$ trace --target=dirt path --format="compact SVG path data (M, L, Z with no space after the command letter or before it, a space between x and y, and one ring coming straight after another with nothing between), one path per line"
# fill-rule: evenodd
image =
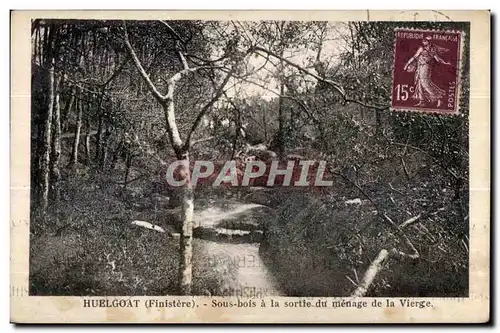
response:
M208 206L195 211L194 216L194 241L200 243L204 256L208 256L213 263L213 269L217 271L220 276L224 277L224 284L221 288L221 294L250 297L275 296L282 295L272 275L259 255L259 243L262 239L262 224L266 218L270 217L270 209L263 205L226 200L218 202L211 202ZM161 232L166 232L163 228L144 221L133 221L132 223L139 226ZM235 272L234 277L227 273Z
M278 296L283 294L279 290L273 277L263 262L259 255L259 243L247 244L243 243L239 244L221 243L212 241L200 240L194 240L198 242L203 242L203 248L210 256L214 263L214 268L221 272L236 271L235 279L227 277L222 288L221 294L228 295L252 297L253 296L261 297L266 296Z
M256 204L235 203L226 208L212 206L194 214L196 225L206 230L212 230L219 238L213 239L213 234L207 233L205 238L194 240L204 242L203 248L214 260L218 269L222 271L235 270L236 274L235 280L227 280L223 288L225 294L239 295L250 297L277 296L282 295L273 277L259 255L259 243L254 241L250 238L243 238L251 233L248 229L260 225L261 221L255 221L254 211L264 207ZM235 220L239 223L230 224L228 229L228 222ZM244 230L230 227L232 225L245 228ZM226 225L226 228L218 227L222 224ZM246 228L245 224L250 224Z

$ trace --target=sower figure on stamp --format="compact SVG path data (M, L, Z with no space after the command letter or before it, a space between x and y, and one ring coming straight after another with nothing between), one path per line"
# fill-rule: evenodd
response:
M448 49L431 43L432 37L429 36L422 40L422 44L413 57L411 57L403 69L409 72L416 71L414 80L415 84L415 89L412 98L418 100L418 103L414 106L422 106L427 103L433 103L437 102L437 107L441 107L441 99L445 96L446 92L431 81L431 76L432 64L434 60L439 63L446 65L451 65L451 63L444 61L439 55L448 51ZM416 66L412 63L416 60Z

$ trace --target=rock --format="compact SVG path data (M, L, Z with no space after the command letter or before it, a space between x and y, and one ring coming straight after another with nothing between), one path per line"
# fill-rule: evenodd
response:
M362 200L358 198L354 198L356 199L346 200L345 203L347 205L360 205L362 204Z
M193 236L200 239L207 240L220 243L231 243L235 244L252 243L258 243L262 240L263 232L259 230L253 231L238 230L221 228L209 228L200 226L193 229Z
M148 229L156 231L163 233L165 233L165 230L161 227L153 224L149 222L136 220L134 221L132 221L131 224Z

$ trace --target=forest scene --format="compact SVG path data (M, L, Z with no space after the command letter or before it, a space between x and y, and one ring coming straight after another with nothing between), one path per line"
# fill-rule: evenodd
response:
M265 296L468 297L469 285L469 22L376 22L155 20L147 21L97 20L58 20L41 18L32 21L31 103L30 296L192 295L260 297ZM395 28L463 31L458 116L391 110ZM245 184L245 170L258 162L265 166L262 174ZM308 180L323 178L325 186L299 186L306 163ZM282 174L269 183L273 165L290 171L290 179ZM168 166L180 162L171 177L185 182L183 186L171 186ZM214 168L197 169L197 161L209 161ZM193 183L195 172L207 174Z

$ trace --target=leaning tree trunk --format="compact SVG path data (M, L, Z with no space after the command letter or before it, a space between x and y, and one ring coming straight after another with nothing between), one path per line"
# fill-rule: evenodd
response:
M80 100L76 101L77 115L77 120L75 134L72 150L71 157L69 165L74 168L76 168L76 165L78 161L78 150L81 131L82 123L82 117L83 109L81 101L81 99Z
M60 170L59 168L61 152L61 128L60 105L60 97L58 92L55 93L53 112L53 121L52 128L53 126L52 147L52 154L50 162L51 166L51 201L56 203L59 199L59 192Z
M47 101L48 101L47 110L44 126L44 133L42 151L39 165L41 170L40 175L41 175L39 189L40 187L40 208L43 215L45 216L48 206L50 182L50 157L51 153L52 125L54 102L54 62L53 59L50 63L50 67L48 71L48 86Z

